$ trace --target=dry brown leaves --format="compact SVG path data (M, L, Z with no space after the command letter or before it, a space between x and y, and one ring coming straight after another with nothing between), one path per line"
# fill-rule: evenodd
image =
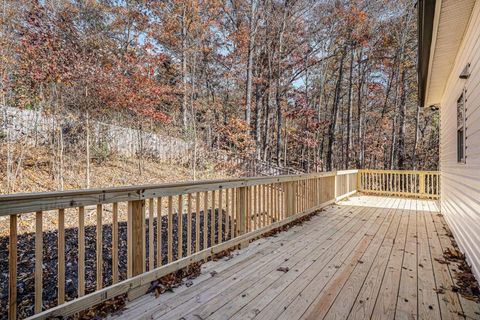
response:
M445 227L448 236L452 239L452 247L449 247L444 250L443 255L444 260L446 264L454 263L456 267L454 275L455 285L452 286L451 290L460 294L466 299L474 301L480 303L480 292L479 285L472 272L470 267L467 262L465 256L459 249L456 244L453 240L453 236L451 232ZM438 259L434 259L438 261Z
M82 312L73 319L84 319L86 320L91 319L95 319L104 318L111 314L112 314L120 310L125 306L127 299L127 295L122 295L115 298L106 301L92 308Z

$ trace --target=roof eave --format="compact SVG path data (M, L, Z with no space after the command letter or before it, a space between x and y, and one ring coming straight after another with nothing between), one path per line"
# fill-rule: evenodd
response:
M428 72L430 60L432 40L434 21L436 0L419 0L417 4L418 14L418 61L417 66L418 70L418 96L421 107L425 106Z

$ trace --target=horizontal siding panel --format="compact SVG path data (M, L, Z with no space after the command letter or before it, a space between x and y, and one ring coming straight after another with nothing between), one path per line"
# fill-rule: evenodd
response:
M465 221L469 224L473 222L479 222L474 220L478 218L478 213L476 210L480 204L480 200L477 198L478 194L473 188L469 186L464 183L457 183L454 181L448 181L447 186L441 191L445 191L451 193L450 197L446 199L450 201L450 198L461 199L463 202L458 204L458 207L461 207L465 209L470 209L460 214L467 218L471 221ZM480 227L480 224L477 225Z
M480 2L477 1L467 30L447 83L440 108L441 116L440 151L440 166L442 177L441 202L441 210L454 235L461 250L465 253L475 275L480 281L480 144ZM456 138L457 124L457 101L465 87L467 91L466 94L467 120L466 126L467 164L457 164L457 142ZM467 80L459 79L459 74L469 62L471 75Z
M464 251L469 252L469 258L475 261L478 261L480 257L480 251L476 242L476 236L480 231L480 227L474 224L457 223L462 219L468 220L468 216L458 215L459 216L451 215L447 215L448 219L453 223L460 227L461 232L456 234L455 237L459 241L458 237L462 237L469 240L462 243L466 247ZM458 207L455 205L461 201L461 198L455 199L452 198L452 201L448 201L442 205L442 210L446 210L454 212L458 212L468 210L464 207Z
M441 194L446 193L450 195L442 200L442 212L449 214L444 214L448 223L451 228L453 233L463 252L467 254L469 262L478 270L480 270L480 266L477 261L480 261L480 249L478 245L478 237L480 234L480 224L478 224L478 217L479 213L477 209L480 205L480 201L473 191L465 192L468 189L462 184L455 185L447 183L448 187L443 189Z
M478 263L480 259L474 252L471 247L475 248L475 242L478 239L472 239L471 237L472 233L468 233L463 229L464 225L460 223L458 218L448 215L444 215L446 221L450 228L461 251L466 254L467 262L472 266L472 271L477 278L480 273L480 267ZM442 205L441 211L455 211L455 209L446 205Z

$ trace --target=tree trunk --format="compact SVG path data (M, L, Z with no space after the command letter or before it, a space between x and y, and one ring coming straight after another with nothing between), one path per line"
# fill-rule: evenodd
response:
M401 93L399 113L399 120L398 127L399 125L398 142L398 169L403 170L405 165L405 132L406 128L405 124L406 110L406 94L407 87L405 81L405 75L406 71L403 70L401 78L402 93Z
M284 34L286 26L287 11L287 5L288 1L286 0L284 3L282 22L281 30L280 30L278 42L279 50L278 48L277 67L276 90L276 105L277 125L276 148L276 155L277 165L281 165L281 159L282 135L282 122L281 97L281 82L282 70L281 65L284 40Z
M285 168L287 166L288 150L288 130L287 132L288 125L288 121L289 120L285 119L285 127L284 144L284 164Z
M194 104L194 100L196 99L195 92L195 88L196 82L195 84L196 68L196 56L197 55L193 54L191 73L191 87L192 85L190 96L190 107L191 119L193 135L193 152L192 171L193 181L196 181L197 163L197 138L198 140L197 131L197 126L196 124L197 120L195 115Z
M357 85L358 85L357 92L357 115L358 119L357 138L358 149L357 166L359 168L363 168L364 164L363 143L363 125L362 102L362 97L363 85L365 81L365 68L362 68L360 61L361 61L362 52L360 52L358 62L359 77Z
M90 168L90 129L89 116L89 112L87 109L86 114L86 189L90 188L90 173L91 169Z
M260 122L261 124L261 119L260 100L261 102L259 91L259 87L260 86L256 85L255 90L255 130L254 134L256 145L256 158L260 160L261 140L261 135L260 131L261 129Z
M397 119L397 111L395 111L395 114L393 119L392 120L391 140L391 144L389 164L389 169L392 170L395 168L395 162L396 148L395 148L397 141L396 131ZM384 167L386 167L386 163L385 162Z
M250 131L251 119L251 109L252 87L252 78L253 60L253 56L255 41L255 9L254 0L251 0L250 3L249 29L248 49L247 56L247 68L246 91L246 102L245 115L245 119Z
M281 101L279 89L277 87L276 98L276 111L277 125L276 146L276 157L277 165L281 164L280 156L281 158L281 151L282 143L281 139L282 133L282 123L283 119L282 118Z
M350 69L349 74L349 84L348 101L347 124L347 141L345 158L345 162L344 169L348 169L350 160L350 150L352 142L352 114L353 102L352 98L353 82L353 73L354 55L354 51L352 47L351 49Z
M264 120L264 134L263 151L264 149L263 160L267 162L267 157L269 148L268 143L269 143L270 125L270 105L271 95L270 91L268 91L265 98L264 109L265 110L264 115L265 119ZM267 87L270 88L270 86Z
M60 190L63 191L64 189L64 144L63 129L62 124L59 128L59 184Z
M328 139L329 137L326 163L327 167L327 171L331 171L333 166L333 147L335 142L336 124L338 116L339 105L340 99L341 89L341 85L343 77L343 69L344 61L346 53L346 48L343 48L340 59L338 77L335 89L333 105L332 106L332 116L328 131Z
M186 45L186 39L187 35L186 22L186 9L185 4L183 5L182 18L181 16L182 22L182 40L181 47L182 53L181 51L182 69L182 105L181 110L182 118L182 122L184 130L186 130L188 125L187 120L187 68Z
M413 148L412 165L412 169L414 170L417 170L417 148L419 136L419 129L420 109L420 105L418 102L416 108L415 127L414 143Z

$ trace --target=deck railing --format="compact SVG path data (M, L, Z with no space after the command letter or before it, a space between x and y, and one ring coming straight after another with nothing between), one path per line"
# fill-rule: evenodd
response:
M0 196L0 219L10 223L8 245L9 259L0 264L8 265L8 305L1 305L0 313L14 319L21 317L43 318L76 314L102 302L126 294L131 298L145 294L153 282L166 275L228 249L243 245L267 232L296 220L340 199L356 192L358 170L337 172L196 182L56 192L20 194ZM27 286L22 287L21 293L17 291L18 263L17 247L20 242L18 229L21 222L30 221L35 224L33 235L22 240L33 242L31 258L34 262L21 266L32 270L22 270L22 277L29 273L34 276L32 290ZM47 237L44 227L45 215L54 216L56 226ZM46 297L46 282L55 288L53 297ZM66 217L74 217L75 224L74 228L66 229ZM55 251L48 263L43 259L46 252L50 254ZM93 226L86 226L86 217L94 219ZM24 299L31 299L26 306Z
M440 172L436 171L414 171L392 170L359 170L358 190L363 193L393 196L400 196L424 198L437 199L440 197Z

